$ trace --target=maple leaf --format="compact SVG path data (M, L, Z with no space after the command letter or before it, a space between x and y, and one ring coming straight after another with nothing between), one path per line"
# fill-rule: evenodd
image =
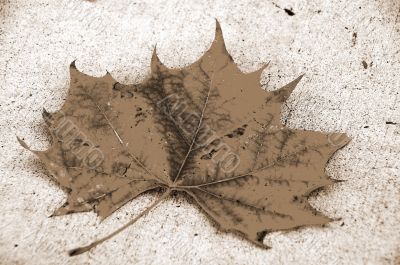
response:
M307 200L310 193L334 182L325 173L326 163L333 153L350 141L345 134L331 134L287 128L280 123L281 107L301 79L300 77L278 90L271 92L264 91L259 84L260 76L264 68L252 73L242 73L235 64L226 49L220 26L217 21L215 39L208 51L196 62L181 69L171 69L162 64L154 51L151 63L151 75L140 84L124 85L117 82L108 74L99 78L91 77L79 72L72 63L70 69L71 77L69 94L60 111L52 114L44 111L43 115L53 139L51 147L45 151L33 151L45 165L51 176L68 191L67 202L52 215L60 215L94 210L103 219L137 196L147 191L157 189L162 190L162 195L142 213L112 234L87 246L70 251L70 255L76 255L86 251L120 232L153 209L173 191L185 193L192 197L210 218L223 230L239 233L252 242L260 246L266 233L309 225L323 225L331 220L312 208ZM329 141L331 136L342 141ZM21 145L30 150L20 138Z

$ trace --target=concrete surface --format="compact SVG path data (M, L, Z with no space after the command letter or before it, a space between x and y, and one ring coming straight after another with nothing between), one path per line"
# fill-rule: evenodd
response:
M330 0L304 1L145 1L99 0L92 2L81 0L56 1L0 0L0 83L1 89L0 140L1 144L0 209L0 264L336 264L400 264L400 87L400 2L396 0L360 0L350 1ZM152 49L156 43L162 60L171 68L186 65L196 60L210 45L214 32L214 17L221 22L228 49L241 69L246 72L253 71L270 60L270 67L264 71L262 82L266 89L274 89L303 73L307 74L285 106L283 119L289 127L314 130L347 132L354 140L335 155L328 167L328 172L336 179L346 180L313 196L310 200L316 208L333 218L342 218L323 228L307 228L287 233L274 233L267 236L264 242L274 247L268 251L257 248L236 235L220 233L197 207L182 197L171 199L117 237L78 257L68 258L66 251L91 241L114 230L135 216L155 198L153 193L136 199L102 222L92 213L77 214L54 218L47 217L65 201L65 193L46 177L44 170L34 157L18 144L14 135L21 136L36 149L44 149L49 143L41 118L42 107L54 112L60 107L68 90L68 64L77 58L77 67L85 73L101 77L108 69L117 80L126 83L139 82L148 72ZM283 8L292 8L294 15L290 16Z

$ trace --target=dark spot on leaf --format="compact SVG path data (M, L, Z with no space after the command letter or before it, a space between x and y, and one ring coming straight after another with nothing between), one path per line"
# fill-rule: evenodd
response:
M210 144L211 145L215 145L216 146L217 144L218 146L221 141L221 139L217 139L213 140Z
M131 165L123 163L117 162L115 162L112 166L112 172L117 175L122 176L125 174L130 166Z
M257 232L257 236L256 240L261 243L263 242L263 240L268 233L268 230L262 230L264 231Z
M115 83L112 88L115 91L120 93L120 98L128 99L133 97L133 93L130 91L129 86L126 86L119 83Z
M233 138L235 137L242 136L244 134L245 130L246 129L241 127L236 129L231 133L225 135L229 138Z
M210 160L214 154L215 153L218 151L214 149L213 148L210 152L202 156L201 157L202 160Z

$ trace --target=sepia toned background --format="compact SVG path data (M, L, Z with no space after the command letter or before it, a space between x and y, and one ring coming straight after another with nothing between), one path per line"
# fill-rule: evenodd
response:
M106 0L88 1L80 0L58 1L0 0L0 264L263 264L400 264L400 4L399 0L235 1L146 1ZM78 69L87 74L100 77L108 71L121 83L139 83L149 72L151 54L156 44L160 59L169 67L180 67L194 62L209 48L214 36L216 18L221 24L227 47L234 60L244 72L251 72L270 62L262 77L263 89L274 90L302 74L306 74L285 105L282 120L288 127L329 132L346 132L352 139L351 143L335 154L326 170L335 179L346 180L311 196L310 201L316 209L337 220L322 228L305 228L290 232L268 234L263 242L273 247L269 250L260 249L237 235L218 232L217 228L192 201L178 197L170 199L124 232L87 253L76 257L67 257L68 250L88 243L115 230L133 218L154 199L154 194L147 194L132 201L102 222L93 212L50 218L51 213L64 203L66 195L46 174L38 160L18 144L16 135L22 137L35 149L46 149L50 142L41 117L42 108L52 111L59 109L68 92L69 66L74 59Z

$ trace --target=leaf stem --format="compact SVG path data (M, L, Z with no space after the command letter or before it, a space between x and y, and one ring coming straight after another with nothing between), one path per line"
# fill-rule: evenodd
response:
M136 217L124 225L110 234L102 238L97 240L90 244L85 246L73 249L68 252L69 256L74 256L79 255L86 252L107 240L113 237L121 232L147 214L153 209L159 205L166 197L168 197L171 192L171 190L169 189L164 193L155 201Z

